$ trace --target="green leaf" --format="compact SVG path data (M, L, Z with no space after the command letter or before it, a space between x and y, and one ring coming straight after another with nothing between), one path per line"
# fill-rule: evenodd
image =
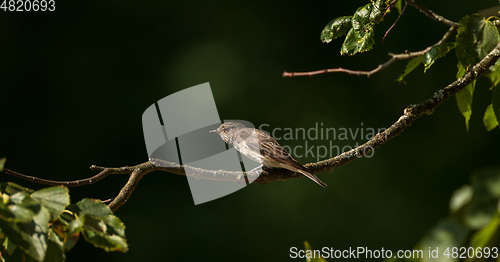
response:
M425 53L423 61L424 67L424 72L426 72L435 62L438 59L445 56L446 54L455 48L455 43L453 42L448 42L440 45L434 46L427 52Z
M398 11L399 14L401 14L402 8L402 4L403 0L397 0L397 1L394 6Z
M422 247L432 247L431 249L423 248L424 256L425 258L429 258L429 251L435 250L437 248L444 251L448 247L460 247L464 242L469 232L469 230L461 225L458 221L448 218L439 223L430 230L422 239L419 245ZM433 261L450 261L447 257L440 254L437 259L433 259Z
M8 254L12 255L16 247L17 246L13 244L13 243L9 241L8 237L6 237L3 243L4 251L5 249L8 253Z
M328 43L337 38L345 35L351 28L352 27L351 22L351 17L353 16L341 16L343 17L338 17L330 21L324 28L321 34L321 41L325 43Z
M64 244L55 233L51 231L48 236L47 244L47 248L46 255L44 261L47 262L63 262L65 261L65 257Z
M82 212L99 218L104 218L108 215L112 215L113 213L112 212L107 205L103 204L100 200L84 199L82 200L76 204L77 210L74 211L78 212Z
M471 246L475 249L478 247L485 247L498 230L500 225L500 218L497 213L489 224L476 233L474 233L471 239Z
M83 231L83 222L81 219L77 218L71 222L68 226L68 229L66 233L65 250L68 251L72 249L76 244L79 240L80 232Z
M496 128L498 125L499 124L495 115L492 104L490 104L487 108L486 110L483 118L483 122L488 132Z
M6 161L6 158L1 158L0 161L0 173L3 169L4 165Z
M443 57L455 47L455 42L448 42L440 45L434 46L427 52L420 56L414 58L410 60L406 66L405 71L396 80L401 83L406 84L404 78L423 62L424 66L424 73L434 64L437 59Z
M12 195L16 193L16 192L23 191L27 193L32 193L33 191L34 190L23 187L11 182L1 182L0 185L0 192L6 193L10 195Z
M458 210L470 202L472 198L473 194L473 187L469 185L465 185L460 188L456 190L455 191L452 196L450 200L450 212L453 213L457 212Z
M64 187L48 187L50 188L45 188L34 192L31 196L34 199L38 201L50 211L51 217L51 221L56 220L64 210L67 205L69 205L70 201L69 197L68 188Z
M326 262L326 260L320 256L319 257L314 254L314 251L311 246L308 242L309 241L304 241L304 246L306 253L306 261L309 262Z
M492 94L492 104L493 110L497 120L500 119L500 88L498 87L497 87L493 89Z
M124 238L116 235L106 235L101 232L94 231L88 230L84 230L83 234L86 240L91 243L95 246L103 249L107 251L115 251L128 252L128 246Z
M406 84L406 82L404 79L407 75L413 71L417 66L421 64L425 56L421 55L410 60L406 66L405 70L396 80L401 83Z
M460 63L467 69L472 65L474 65L487 55L498 43L500 40L500 36L495 26L478 14L475 14L466 16L461 19L457 30L456 45L456 54Z
M89 199L85 199L75 204L70 206L69 209L78 214L78 218L83 222L83 228L81 229L81 222L71 222L68 228L76 228L69 231L70 232L76 230L81 231L85 239L97 247L103 248L107 251L120 251L125 252L129 249L125 237L125 227L121 220L114 215L107 205L100 202Z
M370 14L370 22L377 23L381 22L385 12L384 7L385 3L384 0L372 0L372 4L373 6L372 11Z
M471 178L471 183L473 187L474 193L471 201L465 206L463 214L463 220L468 228L475 230L480 229L489 224L493 216L497 211L500 194L500 169L496 168L484 168L474 172Z
M347 34L346 38L342 46L341 54L353 55L357 53L364 52L372 49L374 44L374 31L373 24L370 16L373 10L373 4L371 3L359 8L352 17L351 20L352 27Z
M2 231L9 239L13 243L22 249L35 260L40 261L44 259L47 246L47 234L49 230L48 226L50 217L50 213L46 208L42 206L40 212L28 223L14 223L5 221L0 218L0 227Z
M456 95L456 100L460 111L464 117L465 118L466 130L469 130L469 122L472 112L472 103L476 80L475 80L470 84L468 85L459 92ZM465 73L465 68L459 62L459 70L457 74L457 79L461 78Z
M9 222L30 222L34 217L41 209L41 205L29 197L29 194L23 191L19 191L13 195L8 198L10 203L6 204L3 202L0 203L0 218Z

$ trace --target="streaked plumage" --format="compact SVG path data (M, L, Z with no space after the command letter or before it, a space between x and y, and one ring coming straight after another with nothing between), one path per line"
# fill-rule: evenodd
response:
M243 124L231 122L224 123L215 130L209 131L219 134L222 139L227 143L233 145L238 151L246 156L250 159L267 167L276 167L283 168L300 173L323 187L328 186L314 175L309 173L306 168L296 161L276 140L266 133L258 129L250 128L245 127Z

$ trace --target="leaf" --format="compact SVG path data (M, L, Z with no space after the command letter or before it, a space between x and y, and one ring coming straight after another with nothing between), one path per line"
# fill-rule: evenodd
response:
M51 217L51 221L52 221L58 218L60 214L64 211L65 207L69 205L70 202L68 188L64 187L49 187L36 191L31 195L32 199L37 200L50 211Z
M373 5L374 4L370 3L362 7L358 8L354 15L352 16L351 21L352 27L347 34L346 38L342 46L341 54L353 55L357 53L364 52L372 49L374 44L374 31L373 24L370 20L370 16L373 10Z
M456 190L455 191L452 196L450 200L450 213L454 213L471 201L473 194L473 190L472 186L468 185L465 185L460 188Z
M468 132L469 128L469 122L472 112L472 103L476 80L475 80L470 84L468 85L459 92L456 95L456 99L460 112L461 112L465 119L466 129ZM465 73L465 68L461 65L463 64L459 64L459 70L457 74L457 79L461 78Z
M414 58L409 61L405 69L404 73L400 75L396 81L401 83L406 84L404 78L416 68L420 63L424 63L424 73L434 64L436 60L444 56L455 47L455 42L448 42L440 45L434 46L430 50L424 54L420 56Z
M488 132L496 128L498 125L499 124L495 115L495 113L493 109L493 105L491 103L487 108L484 115L483 120L483 122Z
M34 192L32 191L34 190L23 187L11 182L1 182L0 185L0 192L6 193L10 195L12 195L20 191L25 191L23 192L29 193Z
M17 246L13 244L13 243L8 240L8 237L6 237L3 243L4 250L8 252L9 255L12 255L16 247Z
M475 230L480 229L489 224L494 215L497 211L500 194L500 169L496 168L484 168L474 172L471 178L471 183L473 187L474 193L471 201L465 206L463 214L463 220L468 228Z
M432 249L423 248L424 255L425 259L430 257L429 252L437 248L439 251L444 250L448 247L460 247L463 243L467 236L469 232L469 230L461 225L458 221L448 218L440 222L429 231L422 239L419 244L422 247L432 247ZM433 261L442 261L444 262L453 261L444 256L439 255L438 258L433 259Z
M491 90L500 83L500 60L497 60L497 61L493 67L492 69L490 66L490 71L485 73L485 75L483 75L489 79L490 79L491 84L490 86L490 90Z
M128 252L128 246L125 239L119 236L115 235L105 235L104 233L90 230L84 230L83 234L86 240L91 243L95 246L103 249L107 251L115 251Z
M466 69L480 61L483 58L497 45L500 40L500 36L495 26L478 14L475 14L466 16L461 19L457 30L456 45L456 54L459 61Z
M499 229L500 223L500 218L497 213L494 218L495 219L492 219L490 223L479 231L473 234L471 238L471 246L475 249L478 247L482 247L484 248L495 234L498 229Z
M429 51L425 53L423 61L424 67L424 73L434 64L436 60L442 57L443 57L449 52L455 48L455 43L453 42L448 42L440 45L434 46Z
M376 0L374 1L372 0L372 4L373 6L372 11L370 14L370 22L377 23L381 22L384 15L385 10L384 9L384 4L385 4L383 0Z
M399 14L401 14L402 8L402 4L403 0L397 0L394 6L398 11Z
M406 82L404 79L407 75L413 71L417 66L421 64L425 56L421 55L410 60L406 66L405 70L396 80L401 83L406 84Z
M6 158L1 158L0 161L0 173L3 169L4 165L6 161Z
M65 257L64 244L58 237L54 232L50 232L49 235L47 242L47 250L46 255L44 261L49 262L63 262L65 261Z
M69 238L74 236L75 232L77 233L81 231L85 239L97 247L103 248L107 251L119 251L124 252L128 251L128 246L125 237L125 226L118 217L114 216L108 206L100 202L89 199L85 199L75 204L70 206L69 209L79 214L75 220L69 224L68 234L73 234L66 236ZM81 218L81 222L77 220Z
M0 227L2 231L9 239L13 243L22 249L35 260L40 261L44 259L47 246L47 234L49 230L48 226L50 217L50 213L46 208L42 206L40 212L28 223L10 223L1 219L0 220Z
M111 210L110 210L108 206L100 202L100 200L84 199L82 200L76 204L77 210L74 211L78 212L76 213L81 212L100 218L104 218L108 215L112 215L113 214Z
M38 214L41 208L41 205L29 197L29 194L23 191L19 191L13 195L8 198L10 203L6 204L3 202L0 203L0 219L3 219L9 222L29 222L33 219L36 214Z
M497 87L493 89L492 94L492 104L493 110L497 120L500 119L500 88L498 87Z
M309 241L304 241L304 246L306 253L306 261L309 262L326 262L326 260L320 256L318 257L314 255L314 251L311 246L308 242Z
M352 27L351 22L351 17L353 16L341 16L343 17L338 17L330 21L324 28L321 34L321 41L325 43L328 43L337 38L345 35L351 28Z

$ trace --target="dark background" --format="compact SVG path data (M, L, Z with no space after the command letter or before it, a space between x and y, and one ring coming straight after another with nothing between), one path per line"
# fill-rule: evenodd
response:
M311 77L281 78L282 71L305 71L336 67L369 70L388 60L387 52L418 51L438 41L448 28L426 17L411 6L383 44L382 36L397 17L397 12L390 13L376 28L376 45L373 51L350 57L341 57L339 53L343 38L324 45L318 37L326 23L337 16L348 15L369 1L240 1L56 1L56 12L0 12L0 157L7 157L6 167L19 172L48 179L73 180L96 175L87 168L93 164L113 167L137 164L148 160L142 132L141 119L143 111L156 101L175 92L205 82L210 82L221 119L244 119L257 125L270 124L269 130L276 127L311 128L317 122L333 128L387 127L399 118L405 107L431 97L433 93L454 80L457 62L453 53L440 60L424 75L422 66L407 78L408 86L393 81L403 70L406 62L398 62L388 69L369 78L342 74L330 74ZM388 249L411 249L429 228L448 214L448 202L453 191L467 182L472 171L483 166L498 164L498 155L493 145L499 145L498 129L488 133L482 125L483 112L491 99L488 80L480 79L476 88L470 130L466 132L464 121L453 98L441 106L430 116L424 116L399 136L376 151L373 158L357 160L330 173L320 173L319 177L329 185L325 190L305 178L263 185L253 185L221 199L195 206L185 177L155 171L144 178L128 202L116 212L126 225L130 251L125 254L116 252L108 253L81 240L67 255L67 261L127 261L171 259L190 261L289 261L290 247L302 248L305 239L314 247ZM494 5L497 1L422 1L417 2L456 22L463 16ZM73 203L85 197L107 199L116 196L128 177L113 175L93 185L70 189ZM34 189L41 186L2 175L2 181L13 181ZM363 139L334 142L340 145L362 143ZM291 146L305 144L300 140L282 142ZM298 158L301 163L315 162L316 158ZM307 141L315 145L330 144L324 141Z

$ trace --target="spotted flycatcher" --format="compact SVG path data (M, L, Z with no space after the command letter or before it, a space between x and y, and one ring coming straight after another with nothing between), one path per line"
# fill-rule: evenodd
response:
M219 134L222 139L227 143L233 146L237 150L252 160L266 167L277 167L287 169L294 172L297 172L307 177L323 187L328 186L314 175L309 173L306 168L296 161L276 140L266 133L258 129L250 128L245 127L243 124L231 122L224 123L215 130L210 131L210 132Z

